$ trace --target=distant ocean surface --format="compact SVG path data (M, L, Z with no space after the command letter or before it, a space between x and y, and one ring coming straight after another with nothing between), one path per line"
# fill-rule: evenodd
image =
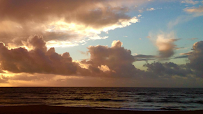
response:
M0 106L26 105L45 105L60 106L81 107L104 108L110 109L133 110L192 110L203 110L203 89L199 88L194 89L190 88L101 88L94 87L90 88L83 87L85 88L72 87L58 88L29 88L23 88L0 88Z

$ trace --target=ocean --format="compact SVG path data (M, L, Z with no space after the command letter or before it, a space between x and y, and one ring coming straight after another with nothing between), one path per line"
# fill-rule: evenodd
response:
M172 110L203 110L203 88L134 88L116 87L114 88L108 87L61 87L63 88L53 87L54 88L49 87L19 87L15 88L0 88L0 106L29 105L44 105L59 106L82 107L102 108L106 109L127 110L141 110L145 111L147 110L151 111Z

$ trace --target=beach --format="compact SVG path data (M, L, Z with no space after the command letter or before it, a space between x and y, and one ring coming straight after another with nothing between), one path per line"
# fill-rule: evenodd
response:
M55 106L37 105L29 105L25 106L0 106L0 114L175 114L202 114L203 112L203 111L138 111L120 110L113 110L101 109L97 109L85 107L71 107Z

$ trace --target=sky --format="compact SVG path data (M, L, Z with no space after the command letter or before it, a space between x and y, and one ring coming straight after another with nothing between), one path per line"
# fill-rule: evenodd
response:
M0 87L32 87L36 86L43 87L159 87L202 88L203 86L203 5L203 0L82 0L0 0Z

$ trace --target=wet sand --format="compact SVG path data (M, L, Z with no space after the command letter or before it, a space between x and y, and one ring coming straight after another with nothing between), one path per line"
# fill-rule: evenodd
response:
M0 106L0 114L203 114L203 111L136 111L118 110L112 110L100 109L96 109L84 107L71 107L55 106L37 105L34 105L30 106Z

